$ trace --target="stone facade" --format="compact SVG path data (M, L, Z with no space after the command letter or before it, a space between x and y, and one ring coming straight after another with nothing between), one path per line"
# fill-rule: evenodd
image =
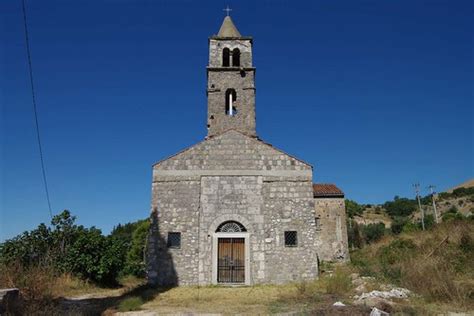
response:
M316 246L318 250L319 259L325 261L344 261L349 259L347 229L346 224L344 196L340 197L319 197L315 198L315 207L318 225L316 227L318 231Z
M255 69L252 64L252 44L253 42L251 37L230 37L212 36L209 41L209 65L207 68L207 74L208 84L207 88L208 106L208 137L212 137L230 129L235 129L251 136L256 136L255 105ZM227 115L225 110L226 98L226 93L231 89L235 91L234 103L236 114L231 116ZM223 67L223 49L228 49L230 53L229 58L229 66ZM231 53L238 49L238 65L234 65L236 57Z
M147 258L148 282L157 285L201 285L224 283L218 277L222 259L217 246L222 240L236 238L242 240L245 248L243 278L236 283L254 284L309 280L318 277L318 259L347 259L347 236L345 229L344 204L340 197L331 200L324 197L315 197L312 176L312 166L277 149L257 138L255 130L255 70L252 66L252 40L241 36L227 16L218 35L210 38L210 60L208 70L208 136L205 140L169 158L156 163L153 167L151 228L148 241ZM226 47L230 49L240 48L240 68L222 65L222 50ZM238 93L235 101L237 115L229 115L225 111L226 89L233 89ZM230 222L238 223L239 231L220 231L221 224Z

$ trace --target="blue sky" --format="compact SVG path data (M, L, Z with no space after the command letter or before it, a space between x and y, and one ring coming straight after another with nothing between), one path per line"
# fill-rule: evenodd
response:
M314 165L314 181L334 183L344 190L348 198L364 203L380 203L396 195L413 197L412 183L420 182L423 188L432 184L443 190L473 177L473 72L473 1L283 1L247 1L55 0L27 0L27 6L37 99L53 213L69 208L81 224L97 226L107 233L114 225L147 217L149 213L152 163L202 140L206 133L206 67L208 56L208 36L217 33L224 16L222 9L228 4L233 8L232 17L240 32L254 37L254 64L257 68L257 132L262 139ZM0 92L1 98L0 241L49 221L42 179L35 133L27 66L20 0L1 2Z

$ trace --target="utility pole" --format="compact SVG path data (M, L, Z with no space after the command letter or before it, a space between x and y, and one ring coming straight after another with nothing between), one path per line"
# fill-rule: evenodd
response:
M419 191L420 193L419 187L420 187L419 183L415 183L417 184L413 184L413 186L415 189L417 199L418 203L419 209L421 213L422 230L425 230L424 219L424 214L423 210L421 206L420 196Z
M439 219L436 206L435 197L435 193L433 189L436 187L432 185L429 185L428 188L429 188L431 193L433 206L434 212L435 221L438 225L439 222Z

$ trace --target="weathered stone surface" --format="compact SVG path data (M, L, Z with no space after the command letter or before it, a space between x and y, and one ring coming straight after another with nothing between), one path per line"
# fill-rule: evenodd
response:
M208 103L208 115L207 119L208 129L208 136L214 136L230 129L235 129L252 136L256 136L255 103L255 70L252 66L252 41L249 39L234 39L230 40L214 39L210 39L210 43L208 75L208 85L207 89ZM228 48L232 51L237 48L240 52L240 67L222 67L223 48ZM229 89L234 89L236 93L236 98L233 103L236 109L237 113L232 116L227 115L225 111L225 103L226 91ZM232 55L231 57L231 66L232 64Z
M348 244L344 198L315 198L315 205L316 215L319 219L319 224L317 228L317 240L316 244L318 249L318 253L320 260L329 261L344 261L349 259Z
M343 198L313 198L312 166L263 142L256 137L255 122L255 69L252 65L252 39L247 37L226 38L212 37L208 40L210 45L208 73L208 136L206 140L153 165L151 226L147 251L148 279L151 284L167 285L182 284L192 285L217 283L217 240L226 234L216 232L219 226L226 221L235 221L246 228L237 235L245 240L245 284L270 283L279 283L312 279L318 276L318 258L324 260L344 260L348 259ZM240 66L223 66L222 56L224 48L240 50ZM238 114L230 115L225 114L227 89L234 89L236 93L235 106ZM168 233L181 233L181 247L167 247ZM297 245L285 245L285 231L297 231Z
M242 223L249 233L250 253L250 284L271 282L279 283L291 280L311 279L317 276L317 255L314 217L315 213L310 166L262 142L235 131L230 131L199 144L154 166L152 208L158 211L152 214L158 225L151 235L156 237L149 242L149 279L160 284L171 284L175 276L180 284L209 284L212 280L212 235L223 221L233 220ZM167 249L165 240L168 232L181 232L182 245L180 249ZM296 230L298 234L298 247L284 247L284 230ZM234 168L239 171L230 176L224 173ZM170 268L169 262L161 258L171 257L174 270ZM236 157L232 164L226 165L226 158ZM183 170L192 170L195 174L179 173ZM258 173L267 174L272 171L274 176L264 177ZM220 158L216 151L222 151ZM296 256L299 264L294 264Z

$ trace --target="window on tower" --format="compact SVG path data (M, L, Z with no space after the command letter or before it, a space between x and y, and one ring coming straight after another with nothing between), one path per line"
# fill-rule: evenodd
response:
M237 110L235 106L235 102L237 98L236 93L237 92L233 89L227 89L225 95L225 111L226 115L233 116L237 114Z
M222 66L225 67L229 67L230 65L230 49L228 48L224 48L223 51Z
M232 53L232 66L236 67L240 67L240 50L237 48L235 48Z

